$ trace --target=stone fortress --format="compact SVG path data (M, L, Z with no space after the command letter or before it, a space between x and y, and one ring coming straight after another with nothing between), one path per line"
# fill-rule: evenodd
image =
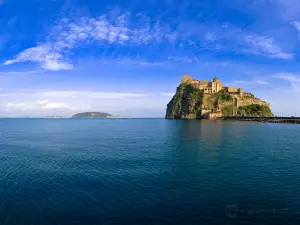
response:
M203 80L197 80L188 75L184 75L182 79L182 83L191 84L195 87L199 88L201 90L206 94L218 93L219 91L224 90L229 93L235 94L239 94L242 97L244 94L243 89L241 88L227 87L223 86L222 82L220 81L218 77L215 77L211 83L211 81Z
M243 88L228 87L224 86L218 77L216 77L211 81L201 80L197 80L193 78L189 75L183 75L181 84L190 84L194 86L192 87L198 88L203 91L204 95L203 98L203 102L201 106L201 116L205 118L213 119L222 116L222 109L232 105L234 106L232 114L236 115L238 107L241 107L255 104L257 105L266 106L270 109L270 104L255 97L253 94L244 92ZM211 96L221 91L224 91L229 94L232 98L232 102L227 102L223 103L219 101L217 101L216 105L211 105L210 100Z

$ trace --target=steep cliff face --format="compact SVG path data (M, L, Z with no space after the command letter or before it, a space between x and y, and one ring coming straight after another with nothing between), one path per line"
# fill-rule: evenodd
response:
M167 106L166 118L171 119L194 119L201 118L201 108L203 96L203 92L199 89L195 88L190 84L181 84L177 89L176 93L172 99Z
M177 89L176 93L172 99L167 106L166 118L171 119L190 119L211 118L215 118L221 116L259 116L272 117L273 115L270 109L270 105L249 93L237 94L239 93L229 93L224 90L222 90L217 93L212 93L208 94L191 84L181 83Z

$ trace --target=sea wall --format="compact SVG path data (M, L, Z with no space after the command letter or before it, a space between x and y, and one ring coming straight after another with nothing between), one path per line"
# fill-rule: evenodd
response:
M273 123L283 123L296 124L300 124L300 117L253 117L233 116L230 116L226 117L218 117L218 120L223 120L240 121L249 121L256 122Z

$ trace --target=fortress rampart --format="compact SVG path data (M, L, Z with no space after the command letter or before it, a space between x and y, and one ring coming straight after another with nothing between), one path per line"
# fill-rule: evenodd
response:
M214 93L218 93L219 91L224 90L229 93L235 94L239 94L241 97L243 94L244 93L242 88L228 87L223 86L222 82L220 81L218 77L216 77L212 80L214 81L202 80L197 80L188 75L184 75L181 83L186 83L191 84L195 87L199 88L199 89L204 91L204 93L209 94Z

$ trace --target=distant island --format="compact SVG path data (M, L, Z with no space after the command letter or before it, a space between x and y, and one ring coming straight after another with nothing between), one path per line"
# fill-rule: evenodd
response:
M167 106L166 117L168 119L215 119L226 116L270 117L274 117L274 116L270 109L270 104L254 96L253 94L245 92L242 88L228 87L223 86L222 82L216 77L211 81L201 80L197 80L188 75L184 75L180 84L177 89L176 93Z
M108 113L100 112L85 112L81 113L78 113L72 116L71 118L132 118L127 116L112 115Z

